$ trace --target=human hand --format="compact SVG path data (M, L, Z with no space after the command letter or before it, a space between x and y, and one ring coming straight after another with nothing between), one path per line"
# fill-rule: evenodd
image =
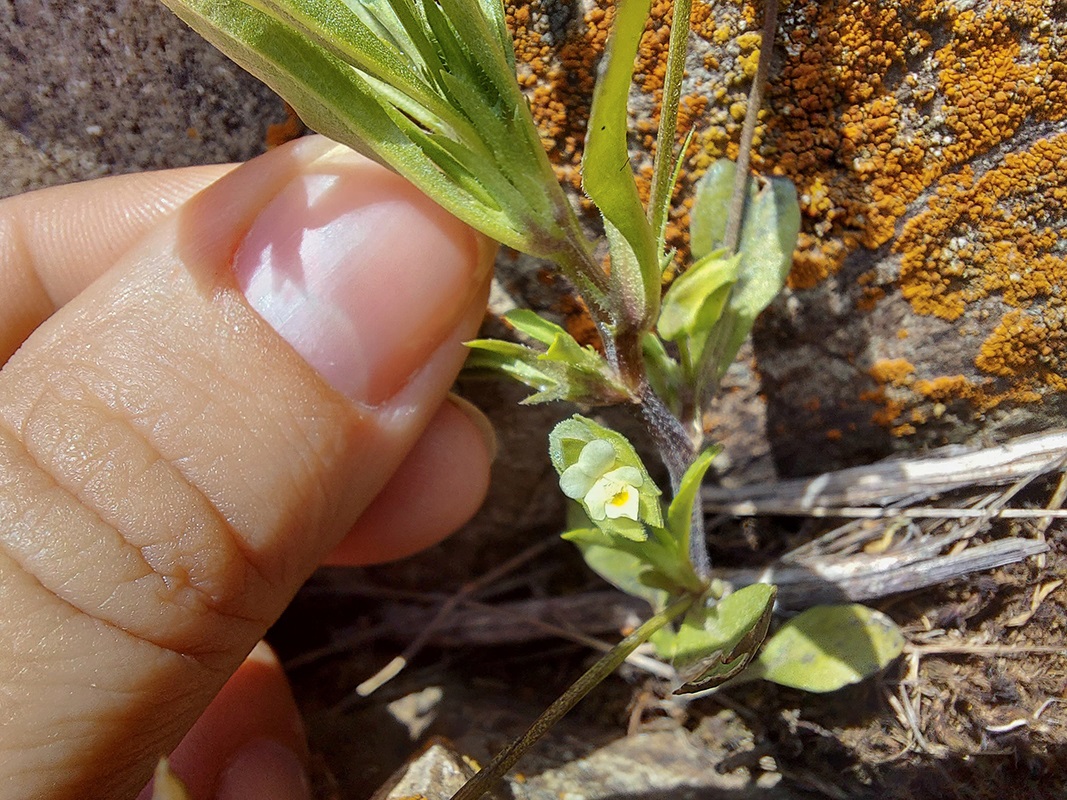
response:
M0 547L0 797L45 799L133 797L144 786L158 757L179 747L171 761L196 798L301 797L303 745L296 709L273 655L257 642L314 568L326 558L362 564L398 557L432 544L469 518L485 494L491 451L482 418L445 398L485 307L493 247L392 173L317 136L284 146L241 167L215 167L113 178L0 201Z

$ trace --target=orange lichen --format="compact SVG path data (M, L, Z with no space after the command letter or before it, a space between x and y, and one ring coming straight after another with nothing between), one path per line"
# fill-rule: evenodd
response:
M861 401L873 404L879 407L870 415L873 423L882 427L891 428L897 424L905 410L905 405L903 401L892 396L887 392L885 387L880 386L875 389L862 392L859 397Z
M1062 306L1058 306L1056 312L1039 318L1018 310L1007 313L992 334L986 339L976 360L979 369L997 376L1012 378L1016 386L1034 389L1046 388L1058 392L1067 391L1067 317Z
M970 166L942 182L928 209L908 222L895 247L902 253L901 290L916 312L956 321L974 304L982 304L987 315L990 309L1008 308L973 360L979 371L1006 380L1009 386L983 398L984 406L1007 399L1036 399L1044 391L1062 391L1067 385L1063 375L1067 370L1067 326L1064 319L1067 300L1067 249L1064 245L1064 209L1067 205L1067 133L1036 142L1028 149L1006 155L1003 161L977 178ZM996 297L996 306L985 302Z
M272 149L299 137L306 131L306 127L296 112L288 103L284 103L286 118L283 122L268 125L265 136L265 142L267 149Z
M853 0L794 0L783 5L766 112L756 136L755 169L789 177L797 185L804 222L789 283L796 288L812 287L839 269L851 252L879 247L900 257L899 285L881 268L860 280L858 310L873 310L898 288L916 314L973 322L962 342L975 341L974 376L938 376L923 364L905 375L883 373L882 361L871 370L881 389L865 399L879 404L879 420L899 434L937 414L944 404L964 398L980 409L1061 390L1065 365L1064 303L1067 299L1067 222L1067 134L1055 124L1067 119L1067 27L1060 4L1047 0L899 0L893 3L858 3ZM612 0L597 0L585 15L553 0L512 0L506 13L516 44L519 73L550 156L564 182L579 188L581 149L597 64L605 46L612 16ZM689 64L676 143L692 126L695 130L668 225L668 242L680 250L679 266L684 265L693 185L718 156L735 157L747 92L763 44L758 32L761 4L745 0L694 0L691 30L706 45ZM671 0L654 0L635 71L637 108L631 139L641 195L647 198L670 31ZM904 400L923 409L902 418ZM1034 127L1044 126L1046 140L1031 141Z
M1037 142L1027 150L1006 155L1002 163L977 178L969 165L941 182L927 210L908 221L894 248L902 254L900 288L916 312L954 320L961 316L969 304L997 293L1008 306L1029 306L1034 300L1062 302L1067 298L1067 258L1063 246L1064 208L1067 203L1067 133Z
M881 384L890 384L894 386L903 386L912 382L912 376L915 371L915 367L905 359L885 359L875 362L867 373L877 382Z
M917 392L929 399L940 402L951 400L958 397L970 394L974 389L973 385L964 375L955 375L953 376L943 376L933 379L925 379L916 381L914 387Z
M872 364L868 370L868 375L878 384L876 388L861 393L860 400L880 406L871 416L873 424L888 428L893 435L898 436L908 435L915 432L915 427L907 422L900 422L907 407L899 391L894 391L911 385L914 381L915 367L905 359L881 359Z
M792 285L807 288L837 269L849 251L858 246L878 247L894 239L896 225L913 201L944 175L1011 138L1025 119L1061 120L1067 112L1067 64L1061 59L1063 26L1048 23L1049 5L1038 0L992 0L980 10L959 11L958 4L941 0L905 0L892 4L855 3L845 0L798 4L785 12L787 62L771 86L775 114L770 123L766 165L797 182L808 223L818 242L805 242ZM832 245L820 258L810 256L813 246Z

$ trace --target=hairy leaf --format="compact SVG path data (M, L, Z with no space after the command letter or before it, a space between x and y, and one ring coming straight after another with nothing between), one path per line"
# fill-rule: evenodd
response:
M641 527L640 539L645 537L643 525L662 527L663 521L659 500L660 491L645 468L641 460L627 439L620 434L579 415L575 415L559 423L549 435L549 452L553 465L561 476L570 468L577 464L585 447L593 441L603 441L609 443L613 449L617 468L626 467L634 469L640 476L642 482L637 487L639 499L639 520L631 525L628 519L593 520L602 530L631 538L635 536L633 525ZM579 500L588 514L590 510L584 501Z
M669 505L667 519L667 528L678 543L680 554L687 554L692 527L691 522L703 479L715 456L721 451L721 447L715 447L704 451L698 456L682 476L677 492Z
M775 178L768 180L752 179L743 223L736 282L731 289L704 356L704 366L698 371L713 377L722 376L750 331L758 315L781 290L789 271L800 228L800 212L795 189L789 180ZM722 247L736 165L726 160L718 160L699 181L691 217L691 245L694 258L700 260Z
M543 257L558 258L582 239L572 210L554 176L525 100L514 79L514 59L499 0L213 0L164 0L177 14L219 48L286 98L309 126L395 169L462 220L511 247ZM580 281L572 266L565 266L571 278Z
M682 350L684 359L690 371L700 360L709 335L722 316L732 288L738 279L740 256L727 257L723 251L714 251L703 258L674 280L664 298L657 328L659 334L665 339L677 342Z
M529 310L519 309L505 314L505 319L520 332L546 347L544 351L518 344L490 339L470 341L466 344L474 351L465 366L469 370L489 369L504 372L538 391L522 402L530 404L562 400L593 406L618 404L629 399L628 390L617 381L609 365L594 349L582 346L564 329Z
M628 313L642 324L651 324L658 306L660 277L654 235L639 196L629 158L627 139L627 105L637 50L650 9L650 0L619 0L614 7L615 17L592 100L582 165L583 189L598 207L604 218L612 253L612 281Z

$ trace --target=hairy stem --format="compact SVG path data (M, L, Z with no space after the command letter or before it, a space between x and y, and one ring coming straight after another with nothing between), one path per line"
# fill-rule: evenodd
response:
M611 674L635 649L668 623L685 613L695 600L695 596L687 595L651 618L619 643L588 670L539 716L526 733L498 754L491 763L481 770L453 795L451 800L478 800L520 759L522 755L598 684Z
M703 441L694 441L687 435L685 427L667 408L660 398L648 390L642 398L641 409L645 423L653 438L670 475L672 494L677 494L682 478L702 448ZM706 583L710 578L711 564L706 542L703 513L699 502L694 504L689 541L689 560L697 576Z
M672 493L677 492L683 475L695 458L697 452L697 446L687 434L684 426L670 411L659 396L647 388L639 399L643 422L653 439L670 477Z
M763 29L757 70L751 88L741 135L733 189L724 237L724 244L729 254L736 253L740 243L744 213L747 198L751 153L771 60L777 26L778 0L765 0Z
M575 218L573 225L566 228L568 234L566 238L561 240L552 259L580 293L588 299L590 294L602 302L608 292L609 286L607 274L594 255L588 241L580 232L579 224Z
M667 70L664 81L650 200L648 206L652 231L661 245L668 215L669 199L674 187L674 143L677 131L677 120L688 39L690 30L691 0L675 0L674 5L667 60ZM684 150L677 157L684 156Z

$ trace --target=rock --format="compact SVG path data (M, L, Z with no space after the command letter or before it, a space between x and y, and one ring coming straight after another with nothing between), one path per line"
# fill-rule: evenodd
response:
M401 768L370 800L448 800L474 773L474 769L444 740L431 740L426 747Z
M1062 208L1067 192L1067 4L1045 0L1006 2L796 0L782 8L766 111L758 136L757 170L788 176L797 186L806 220L789 287L756 331L754 360L737 373L740 393L751 396L756 380L766 400L767 438L781 473L811 473L928 445L1041 430L1067 411L1067 221ZM562 178L576 186L589 89L606 33L610 3L539 1L512 12L522 75ZM686 161L671 240L684 251L688 190L715 156L734 157L749 79L754 74L760 43L755 4L695 0L680 129L697 131ZM652 23L643 40L634 91L633 145L639 170L649 178L669 25L670 3L654 2ZM724 426L727 453L737 455L731 441L761 422L761 413L749 411L746 424Z
M4 166L0 197L46 186L117 173L247 159L263 150L267 125L285 120L284 106L272 92L205 43L159 3L133 1L64 3L57 0L16 0L0 7L0 153Z

